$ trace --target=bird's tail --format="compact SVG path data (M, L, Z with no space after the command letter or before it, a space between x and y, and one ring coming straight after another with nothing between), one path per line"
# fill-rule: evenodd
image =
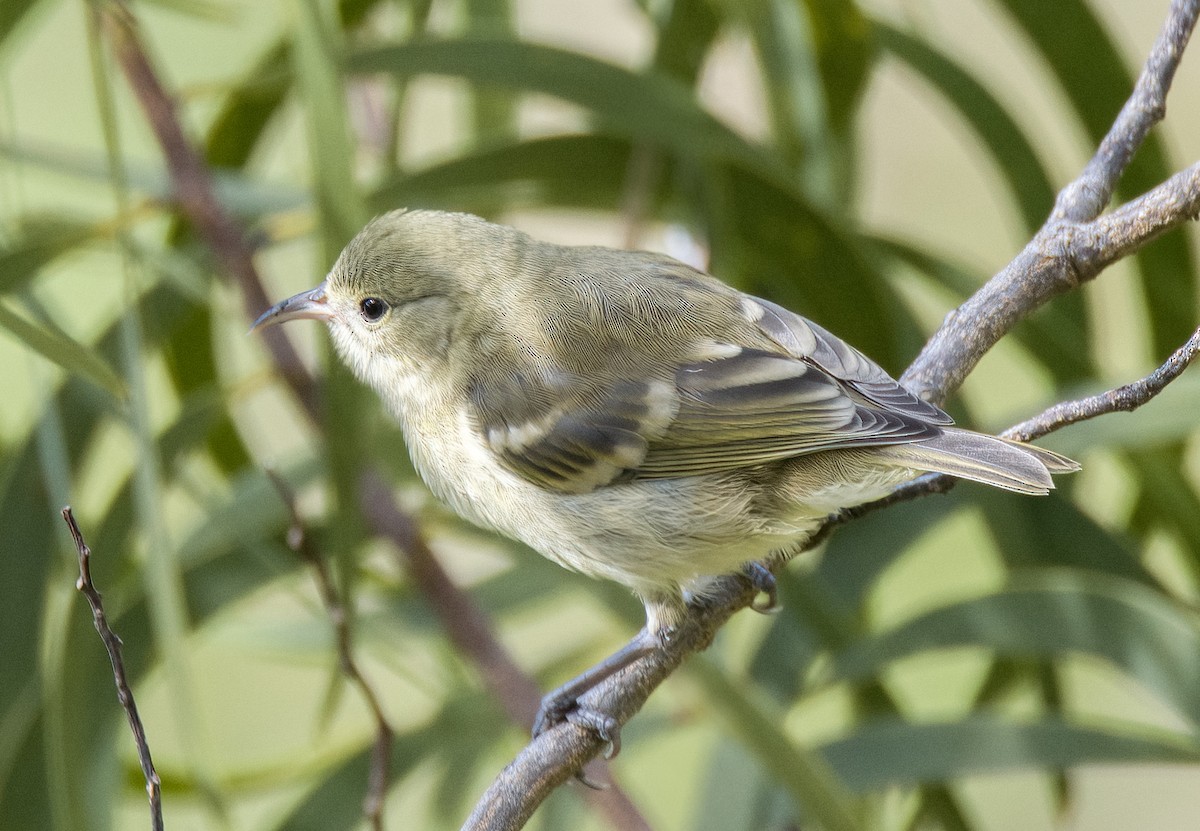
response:
M914 469L947 474L1023 494L1045 495L1054 487L1051 474L1072 472L1081 469L1078 463L1058 453L1031 445L955 428L946 428L942 435L919 442L881 447L878 451L898 464Z

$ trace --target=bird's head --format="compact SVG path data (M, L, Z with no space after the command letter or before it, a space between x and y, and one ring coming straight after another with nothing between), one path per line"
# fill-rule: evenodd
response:
M465 307L476 305L511 246L513 231L466 214L400 210L386 214L369 223L347 246L324 281L316 287L283 300L261 315L252 326L252 331L295 319L314 319L326 322L340 355L359 377L382 393L395 393L395 385L414 377L444 371L456 329Z

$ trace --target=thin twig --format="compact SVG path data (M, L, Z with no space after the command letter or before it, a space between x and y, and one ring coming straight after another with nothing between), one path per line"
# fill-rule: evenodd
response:
M92 612L93 623L107 651L113 671L118 700L126 715L136 745L139 762L146 784L153 831L162 831L163 825L160 778L154 767L147 738L127 676L122 653L122 641L109 626L103 606L101 595L95 586L90 571L91 550L86 543L69 506L65 506L61 511L77 549L80 574L75 587L86 597Z
M1200 351L1200 329L1197 329L1185 344L1178 349L1152 373L1138 380L1114 389L1073 401L1063 402L1049 408L1039 415L1011 427L1002 434L1006 438L1022 441L1030 441L1070 425L1102 415L1117 412L1130 412L1142 406L1159 394L1193 362Z
M378 696L363 674L354 656L351 617L335 585L326 562L314 545L299 514L294 494L286 482L273 469L266 471L287 508L290 520L287 536L288 546L310 566L321 601L334 628L337 654L341 671L359 690L372 714L375 725L375 740L373 745L367 794L363 806L364 814L374 831L384 831L383 812L390 776L391 749L394 734Z
M1165 361L1147 376L1119 387L1079 399L1055 404L1037 415L1013 426L998 435L1016 441L1029 442L1071 425L1103 415L1119 412L1131 412L1148 403L1184 372L1200 352L1200 328ZM886 498L844 510L831 517L806 544L805 549L813 547L836 527L884 508L922 496L949 491L959 480L943 474L927 474L895 488Z

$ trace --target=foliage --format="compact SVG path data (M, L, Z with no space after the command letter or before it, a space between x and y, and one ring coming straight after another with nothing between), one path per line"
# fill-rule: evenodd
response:
M82 829L142 826L141 784L102 651L73 587L73 554L56 510L73 502L95 554L93 568L127 652L165 782L167 827L352 828L360 824L371 726L338 672L327 622L302 565L283 545L287 514L263 469L279 464L354 605L356 646L395 726L390 827L456 828L485 784L523 740L441 633L425 600L356 516L354 470L380 463L455 575L497 623L500 637L546 688L611 650L638 624L639 610L623 592L563 573L526 551L468 528L422 495L395 431L375 404L316 349L326 384L320 424L310 425L274 375L214 257L175 213L167 171L97 31L75 26L76 40L57 44L93 87L102 129L46 148L24 141L19 111L6 121L1 154L9 186L0 247L0 326L9 342L4 378L13 405L0 430L0 828ZM706 248L715 274L809 315L896 371L902 368L943 308L984 279L920 240L887 238L864 220L862 108L880 74L898 67L965 128L981 167L996 166L1006 210L1031 232L1049 211L1057 175L1043 158L1044 136L946 41L878 10L834 0L650 0L622 9L650 39L643 61L623 66L578 49L520 38L519 4L500 0L294 1L255 38L238 40L243 72L226 63L178 68L162 39L186 49L189 30L210 41L269 14L216 1L162 0L135 8L160 62L189 76L183 119L198 130L224 205L249 229L273 297L311 286L366 216L404 203L528 219L567 215L650 244L681 228ZM1084 424L1055 445L1080 456L1087 469L1046 500L967 488L856 521L782 580L784 611L770 620L743 615L629 726L615 774L656 827L705 829L809 827L1002 827L1007 800L980 800L968 785L989 771L1034 771L1060 809L1073 804L1079 768L1095 763L1200 762L1199 491L1187 454L1200 387L1184 378L1153 410L1123 418L1147 432ZM1034 407L1107 383L1113 314L1130 353L1163 357L1196 326L1197 263L1187 233L1172 234L1137 255L1125 280L1143 315L1065 296L1018 330L1008 357L1027 371L989 377ZM1097 142L1132 84L1124 48L1085 0L993 0L988 9L1044 67L1037 80L1061 93L1061 117ZM767 124L757 140L701 102L705 70L715 51L733 41L751 45ZM53 0L9 0L0 6L0 61L16 66L46 28L84 10ZM440 132L410 116L433 94L452 101L456 128L437 158L409 159L414 136ZM1124 181L1128 196L1172 173L1168 150L1152 136ZM567 789L543 808L532 828L602 827ZM984 393L954 404L961 421L1012 416ZM569 126L529 127L528 113L551 98Z

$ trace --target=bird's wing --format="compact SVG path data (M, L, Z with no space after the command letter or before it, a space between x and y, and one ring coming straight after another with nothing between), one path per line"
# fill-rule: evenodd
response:
M885 409L908 414L934 424L952 425L953 420L938 407L920 398L897 382L881 367L852 346L813 322L774 303L756 297L744 296L742 305L745 315L768 337L793 357L813 363L873 404Z
M685 350L672 360L643 356L613 362L626 367L618 379L597 383L595 373L572 372L546 361L494 376L470 389L476 422L486 442L510 470L541 486L565 493L582 493L623 481L691 476L750 467L822 450L913 442L937 435L951 420L943 411L913 395L873 362L829 332L773 303L745 296L740 306L747 326L740 331L742 344L709 339Z

